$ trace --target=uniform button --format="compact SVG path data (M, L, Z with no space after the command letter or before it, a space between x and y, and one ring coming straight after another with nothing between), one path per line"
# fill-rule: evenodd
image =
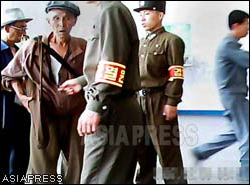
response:
M144 58L144 54L142 54L141 57Z
M107 106L103 106L102 109L103 110L107 110L108 107Z
M159 53L155 52L154 51L154 55L157 55Z
M156 44L156 48L160 47L159 46L159 44Z
M71 63L75 64L77 62L74 61Z
M147 47L146 43L145 45L144 43L143 47Z

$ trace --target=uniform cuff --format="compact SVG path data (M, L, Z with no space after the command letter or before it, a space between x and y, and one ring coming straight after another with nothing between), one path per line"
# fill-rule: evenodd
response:
M168 98L166 104L172 106L176 106L182 101L172 98Z
M86 109L87 109L91 111L101 114L102 114L102 104L100 102L90 99L87 104Z
M87 83L87 82L85 77L83 76L81 76L76 79L78 83L80 83L83 87L88 84Z

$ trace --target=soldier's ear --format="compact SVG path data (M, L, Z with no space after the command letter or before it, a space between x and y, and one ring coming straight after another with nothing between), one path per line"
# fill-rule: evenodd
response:
M162 12L160 12L159 15L160 20L163 20L165 14Z

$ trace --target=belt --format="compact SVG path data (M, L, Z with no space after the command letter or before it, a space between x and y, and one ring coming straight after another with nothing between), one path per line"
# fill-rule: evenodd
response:
M152 87L150 88L143 88L138 92L139 96L144 97L148 95L153 94L153 93L162 91L164 88L162 87Z
M137 94L133 91L123 91L117 96L120 98L125 98L134 96Z

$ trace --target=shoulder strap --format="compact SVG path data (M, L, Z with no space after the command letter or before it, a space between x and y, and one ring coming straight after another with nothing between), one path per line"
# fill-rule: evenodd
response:
M74 69L61 57L56 51L51 48L46 44L43 42L42 43L42 44L52 56L56 58L58 62L62 64L63 67L66 67L64 68L70 72L70 73L76 77L80 76L80 75L76 73Z
M43 64L43 51L41 42L42 42L41 38L39 37L38 36L38 41L39 53L39 57L40 71L40 90L39 88L40 92L39 97L40 103L42 100L42 92L43 86L42 82L43 76L42 78L43 72L42 74Z

